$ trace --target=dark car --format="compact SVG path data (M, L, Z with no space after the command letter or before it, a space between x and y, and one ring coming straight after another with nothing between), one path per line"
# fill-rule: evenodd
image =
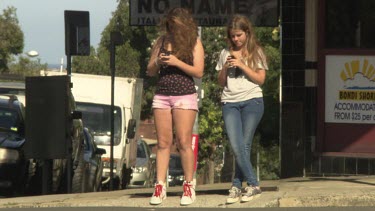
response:
M182 185L184 181L184 172L182 166L180 155L176 154L171 154L170 157L168 175L168 185L171 186Z
M71 143L71 147L69 150L71 154L70 162L65 158L53 158L51 165L52 166L50 178L51 181L46 181L42 179L43 171L50 170L44 166L45 160L38 158L32 158L29 170L29 175L30 181L28 185L28 194L33 195L43 194L43 188L44 185L49 187L44 189L49 193L67 193L69 189L72 192L80 192L82 184L84 180L82 172L84 171L83 167L84 157L84 137L82 115L77 109L75 100L70 90L69 89L67 100L67 113L70 114L69 121L70 128L68 130ZM49 112L56 108L52 98L47 97L55 95L53 90L50 92L37 93L42 97L42 101L52 101L47 104L50 108ZM32 99L38 95L31 92L26 96L30 98L26 106L26 113L29 115L34 114L35 110L30 110L30 102L38 102ZM26 124L26 128L30 128L35 124L48 124L48 123L36 120L38 118L29 118ZM40 77L37 82L42 82L40 86L45 86L48 77ZM22 94L22 91L28 93L25 88L20 87L18 88L14 87L14 89L9 91L15 92L19 89L18 93ZM25 146L25 150L32 150L31 143L27 141ZM29 88L35 86L36 82L34 81L29 83ZM68 182L67 174L70 176L69 180L71 184L68 190L67 182ZM26 152L33 155L32 151ZM34 108L37 106L35 103Z
M83 174L78 177L82 178L82 182L75 185L73 183L73 192L93 192L100 191L101 187L103 168L103 164L101 158L102 155L106 153L106 149L98 148L94 140L94 137L88 128L84 128L84 151L83 162L80 162L80 167L73 173L78 174Z
M24 109L23 105L15 95L0 95L0 189L5 190L7 194L14 194L22 193L26 184L27 179L29 162L24 158L24 154L22 148L25 142Z
M68 171L72 172L71 184L72 182L71 192L79 192L81 186L84 180L83 174L79 173L84 171L82 163L80 166L80 162L84 162L84 153L83 149L84 143L84 130L81 113L77 111L76 103L71 91L69 91L68 104L69 113L71 114L71 127L70 132L72 142L72 146L71 153L72 151L71 169L67 169L67 160L59 158L53 159L52 164L52 170L51 181L47 183L52 186L48 192L55 193L67 193L67 180L66 176ZM28 175L26 183L27 188L27 193L31 195L42 194L42 187L44 183L42 179L43 172L44 160L37 158L33 158L29 160L28 171ZM26 86L24 82L2 82L0 85L0 95L17 95L18 100L26 106L25 101ZM23 118L22 122L22 133L24 133L26 123ZM53 105L53 101L48 104ZM24 151L27 148L26 145Z
M150 148L144 140L140 139L137 143L137 152L136 165L133 169L132 178L128 187L131 188L153 187L156 171L156 159L155 161L156 155L152 154Z

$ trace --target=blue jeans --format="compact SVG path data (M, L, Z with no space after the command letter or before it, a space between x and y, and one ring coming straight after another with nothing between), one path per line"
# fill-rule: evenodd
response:
M223 103L222 108L224 122L226 130L235 158L236 163L234 179L232 185L238 188L242 188L242 182L246 181L248 186L260 186L254 173L250 158L251 147L255 131L264 113L264 109L263 98L255 98L249 100L233 103Z

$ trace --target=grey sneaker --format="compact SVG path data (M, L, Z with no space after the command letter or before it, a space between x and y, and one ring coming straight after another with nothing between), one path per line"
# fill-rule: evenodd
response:
M254 198L259 197L261 194L262 193L260 189L250 186L249 186L245 188L246 193L241 197L241 202L247 202L253 199Z
M239 200L241 196L241 189L240 189L236 187L232 186L230 190L229 191L229 195L226 201L227 204L231 204L236 202L239 201Z

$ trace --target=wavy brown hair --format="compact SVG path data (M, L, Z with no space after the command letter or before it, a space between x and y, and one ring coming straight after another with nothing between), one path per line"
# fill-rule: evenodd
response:
M231 35L230 34L231 30L241 30L245 32L247 37L246 46L246 50L242 52L242 56L247 59L249 65L254 64L258 61L264 61L262 60L267 58L266 57L263 52L263 49L256 36L252 24L249 19L245 16L241 15L234 15L230 20L228 23L227 28L227 41L231 52L233 49L234 44L231 39Z
M161 38L165 38L164 48L169 42L171 44L173 53L176 57L186 62L193 62L193 51L195 46L197 42L198 32L198 27L189 10L182 8L172 8L167 14L164 20L161 25L162 29L162 34Z

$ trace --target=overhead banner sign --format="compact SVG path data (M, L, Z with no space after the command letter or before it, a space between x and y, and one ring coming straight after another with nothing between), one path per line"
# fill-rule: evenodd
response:
M325 99L325 122L330 123L346 123L369 124L375 124L375 56L358 56L336 55L326 56L326 70Z
M225 26L230 17L234 14L241 14L247 16L255 26L268 26L273 27L278 26L279 12L279 0L130 0L130 25L135 26L150 26L157 25L170 8L181 7L189 9L194 17L199 26Z

